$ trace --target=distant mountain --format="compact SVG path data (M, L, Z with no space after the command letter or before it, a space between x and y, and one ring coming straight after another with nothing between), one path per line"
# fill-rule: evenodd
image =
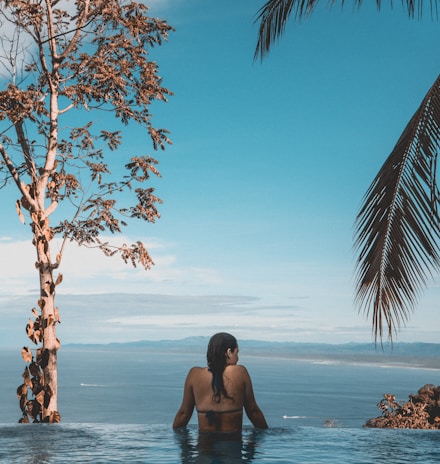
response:
M242 357L279 357L315 361L331 361L357 363L359 362L379 364L402 365L440 369L440 344L415 342L410 344L401 342L383 346L370 343L323 344L315 343L277 342L250 340L240 340L239 344ZM94 349L98 350L159 351L181 352L199 350L204 353L210 337L190 337L178 340L171 340L151 341L147 340L125 343L111 343L103 345L91 344L74 344L64 345L63 349L72 350Z

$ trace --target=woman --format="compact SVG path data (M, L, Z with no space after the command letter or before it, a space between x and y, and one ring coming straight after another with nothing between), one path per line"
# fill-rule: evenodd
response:
M249 419L255 427L266 429L268 425L262 412L256 402L250 377L245 367L237 365L238 361L238 345L235 337L226 333L216 333L210 340L207 351L207 360L208 368L194 367L189 371L185 383L182 403L174 419L173 428L184 427L190 421L195 405L198 416L199 430L203 432L238 432L242 430L243 406Z

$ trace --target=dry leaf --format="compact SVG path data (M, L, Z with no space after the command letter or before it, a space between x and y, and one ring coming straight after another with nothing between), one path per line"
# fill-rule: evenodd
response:
M46 392L45 391L44 400L44 407L46 410L49 406L51 398L52 395L50 395Z
M16 209L19 216L20 221L24 224L25 222L24 216L21 210L20 203L18 199L16 202Z
M41 377L42 372L41 371L40 367L37 363L33 362L29 365L29 370L30 374L34 377Z
M31 380L29 371L27 367L26 367L22 375L22 376L24 379L24 383L27 387L32 388L32 382Z
M27 395L22 395L20 398L20 408L23 412L26 408L27 400Z
M50 354L48 349L43 349L40 354L41 355L39 360L38 361L42 369L44 369L47 367L49 360L49 358Z
M60 273L57 277L55 284L55 286L60 285L63 280L63 275L61 274Z
M17 388L17 397L20 398L27 395L28 388L27 387L24 383Z
M61 421L61 416L59 412L57 411L52 411L50 417L50 422L53 423L60 423Z
M37 394L35 396L35 400L41 405L43 405L44 401L45 394L44 390L42 390Z
M29 400L26 406L28 414L32 417L34 418L34 422L37 422L37 417L38 415L41 411L41 405L35 400Z
M31 350L30 351L29 347L23 347L21 352L22 356L22 357L26 363L31 362L33 358Z
M34 340L34 344L35 343L41 342L42 336L42 332L40 330L35 330L33 336Z

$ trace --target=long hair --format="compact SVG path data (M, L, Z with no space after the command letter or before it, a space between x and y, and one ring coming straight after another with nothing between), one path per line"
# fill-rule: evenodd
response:
M212 336L209 342L207 350L207 362L209 370L213 373L212 385L215 401L219 403L222 395L227 398L231 398L228 395L223 382L223 372L226 366L226 353L228 349L235 350L238 346L236 338L230 334L222 332Z

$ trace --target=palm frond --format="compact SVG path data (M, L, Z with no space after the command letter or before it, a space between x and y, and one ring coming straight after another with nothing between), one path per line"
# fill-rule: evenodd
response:
M257 43L254 55L254 60L260 57L261 61L270 50L271 46L283 33L287 22L293 10L295 20L300 20L307 17L312 13L320 0L268 0L260 9L257 13L257 17L255 21L260 23ZM424 11L423 6L427 4L425 0L402 0L402 6L408 11L408 16L412 18L417 15L420 19ZM439 0L429 0L429 5L431 17L438 17L438 10ZM360 7L363 0L353 0L354 7ZM376 0L377 9L380 10L382 4L382 0ZM338 0L328 0L332 7ZM345 0L339 0L342 7L345 3ZM394 0L390 0L391 7Z
M363 204L356 219L355 246L358 253L356 280L356 301L367 316L372 318L372 326L376 341L384 336L384 327L388 328L388 337L392 339L394 332L405 323L429 277L434 269L438 270L440 266L439 242L440 234L440 220L437 209L440 198L436 178L437 158L440 139L440 80L439 76L406 127L396 145L369 188L364 198Z
M260 56L262 60L267 52L268 53L273 42L280 37L284 30L293 8L295 17L299 19L310 14L319 0L268 0L258 12L257 18L255 22L260 22L257 45L255 50L254 61Z

